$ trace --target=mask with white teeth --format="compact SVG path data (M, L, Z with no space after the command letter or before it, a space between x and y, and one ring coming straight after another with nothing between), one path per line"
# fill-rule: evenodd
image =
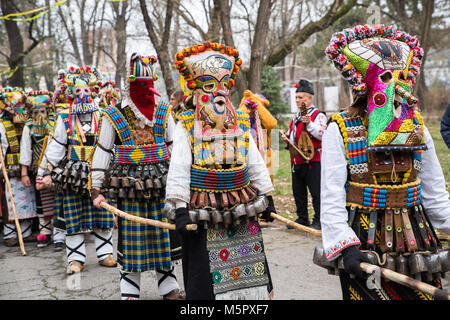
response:
M416 76L420 67L420 60L423 53L415 37L399 31L392 27L366 25L344 30L340 33L334 35L326 52L337 68L350 83L356 96L367 98L368 127L367 146L367 151L404 151L421 149L425 148L422 129L417 120L414 108L418 108L418 100L412 95L411 90Z
M205 51L195 55L193 55L184 59L185 63L193 76L193 81L195 81L195 87L192 91L192 101L196 108L196 112L194 128L195 136L205 139L211 139L219 137L227 137L240 135L242 132L237 124L237 119L235 110L230 100L230 77L233 71L235 63L235 58L217 51Z

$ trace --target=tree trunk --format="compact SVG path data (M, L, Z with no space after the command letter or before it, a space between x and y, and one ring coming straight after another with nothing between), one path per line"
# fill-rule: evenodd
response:
M351 104L351 100L349 88L349 84L348 84L347 80L343 79L344 78L339 78L337 82L338 92L338 104L339 109L342 109L349 106Z
M166 14L164 22L164 30L163 34L160 40L153 26L153 22L148 13L147 6L144 0L139 0L141 10L146 28L148 32L149 37L156 51L158 59L166 87L166 92L168 97L173 92L175 88L170 67L171 61L168 49L171 22L173 14L173 1L167 1L166 10Z
M316 68L316 74L315 93L315 106L320 109L323 110L324 110L325 106L324 91L324 85L322 81L320 79L320 68Z
M421 106L422 110L426 108L426 103L425 99L427 88L425 82L425 76L423 72L424 70L426 60L430 45L429 44L429 39L432 19L432 15L434 10L434 0L427 0L423 2L424 8L422 23L422 31L420 39L420 43L424 52L421 65L421 71L418 76L415 87L413 91L417 96L420 102L422 102Z
M214 4L215 8L218 8L221 17L220 22L221 22L223 38L226 45L237 49L234 43L233 35L231 27L231 22L230 13L231 9L228 0L214 0ZM235 82L235 90L238 92L239 100L243 95L244 92L248 87L244 69L241 65L241 68L237 74Z
M268 22L270 18L271 12L271 8L272 4L270 0L261 0L258 10L257 18L251 51L251 55L249 72L247 73L248 85L250 90L256 93L260 93L262 88L261 87L261 79L263 67L264 52L266 48L266 40L269 26Z
M126 17L128 5L127 1L119 3L115 2L111 3L116 14L115 19L115 23L114 27L116 40L117 49L115 63L116 63L115 82L118 89L122 89L122 78L126 78L126 65L127 61L126 50L126 42L127 36L126 32L127 22Z
M10 86L25 87L24 74L23 70L24 54L24 42L22 37L18 26L16 21L5 19L3 19L6 28L9 45L10 53L9 57L7 60L9 67L13 73L11 77L8 79L8 83ZM3 15L7 15L15 12L14 7L11 0L1 0L1 7Z

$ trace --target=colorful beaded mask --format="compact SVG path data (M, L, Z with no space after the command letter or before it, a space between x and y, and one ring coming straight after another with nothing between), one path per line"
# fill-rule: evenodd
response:
M100 90L100 105L103 108L107 107L108 105L112 104L116 105L120 100L120 94L116 87L116 85L114 81L108 80L108 81L100 83L99 82Z
M66 87L64 83L64 80L65 70L59 70L55 86L55 90L53 94L52 101L53 107L55 110L55 112L59 112L68 108L69 108L70 104L68 98L65 93Z
M188 99L193 99L192 101L196 108L195 122L194 127L194 134L197 138L208 139L219 137L240 135L241 131L237 123L236 113L232 104L229 98L231 88L234 84L234 80L241 64L238 51L232 48L214 43L206 42L199 45L184 49L176 54L176 66L181 75L181 86Z
M155 106L155 95L161 96L154 88L154 81L158 79L155 73L154 75L153 64L157 63L157 58L154 56L143 56L133 52L130 59L128 81L129 79L129 94L130 98L134 104L139 110L148 120L152 120Z
M420 63L423 53L416 38L405 33L397 31L394 27L374 26L365 25L345 30L339 33L334 34L329 45L326 50L327 57L334 62L335 66L352 86L354 94L359 97L366 96L368 109L368 146L367 151L414 150L425 148L422 130L415 117L414 106L418 106L418 101L410 92L420 68Z
M98 82L100 78L99 72L93 67L77 68L72 67L66 72L63 75L61 82L62 86L59 91L65 94L70 104L70 113L74 114L94 112L98 110L98 105L95 99L99 90Z
M25 104L31 111L31 116L32 126L31 130L32 135L37 136L42 136L48 134L48 129L47 127L49 118L49 114L52 114L52 94L47 91L41 90L39 91L34 91L28 92L26 97Z
M29 109L25 104L26 95L22 88L14 87L5 87L2 94L3 98L2 99L4 106L4 110L8 112L12 117L14 123L18 124L22 124L26 122L30 115Z

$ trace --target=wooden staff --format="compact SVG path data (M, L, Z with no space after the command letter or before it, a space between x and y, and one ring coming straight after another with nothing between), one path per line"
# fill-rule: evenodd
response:
M381 276L387 279L408 287L414 289L421 291L441 300L450 300L450 294L445 290L443 290L423 282L417 280L400 273L368 263L363 262L359 264L363 271L369 274L374 274L377 270L381 275Z
M10 196L10 200L13 211L15 223L17 231L19 241L20 249L22 253L24 256L27 254L24 247L23 239L19 221L13 196L11 187L7 173L6 168L6 167L1 146L0 147L0 158L2 169L3 176Z
M139 217L130 214L120 210L110 205L105 202L100 202L100 206L114 214L123 218L139 223L147 225L150 225L161 228L165 228L171 230L175 230L175 225L170 223L163 222L151 219ZM186 225L186 230L197 230L197 225L195 224L188 224L190 225Z
M293 221L283 217L277 214L273 213L271 213L271 217L280 221L298 230L306 232L311 234L315 236L321 237L322 236L322 232L319 230L317 230L304 226Z

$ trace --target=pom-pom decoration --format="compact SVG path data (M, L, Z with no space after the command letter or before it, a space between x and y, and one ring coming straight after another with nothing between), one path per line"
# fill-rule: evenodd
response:
M184 48L175 55L175 67L179 72L181 76L180 81L181 87L187 96L191 93L188 91L195 89L197 85L189 69L184 61L185 58L202 53L206 51L216 51L222 54L227 55L234 58L234 66L232 66L231 72L228 84L229 88L234 87L236 75L242 63L242 61L239 56L239 52L235 49L229 46L222 44L214 43L207 41L202 43L188 48Z
M411 49L412 55L409 60L408 68L405 72L407 79L413 86L420 69L421 60L423 56L423 49L419 47L419 42L417 38L404 32L398 31L394 26L374 25L359 25L352 28L345 29L333 35L325 51L327 58L332 61L337 70L341 73L342 77L349 82L355 95L360 96L366 95L368 89L364 77L349 60L344 51L350 43L360 40L372 38L382 38L396 40L404 43Z

